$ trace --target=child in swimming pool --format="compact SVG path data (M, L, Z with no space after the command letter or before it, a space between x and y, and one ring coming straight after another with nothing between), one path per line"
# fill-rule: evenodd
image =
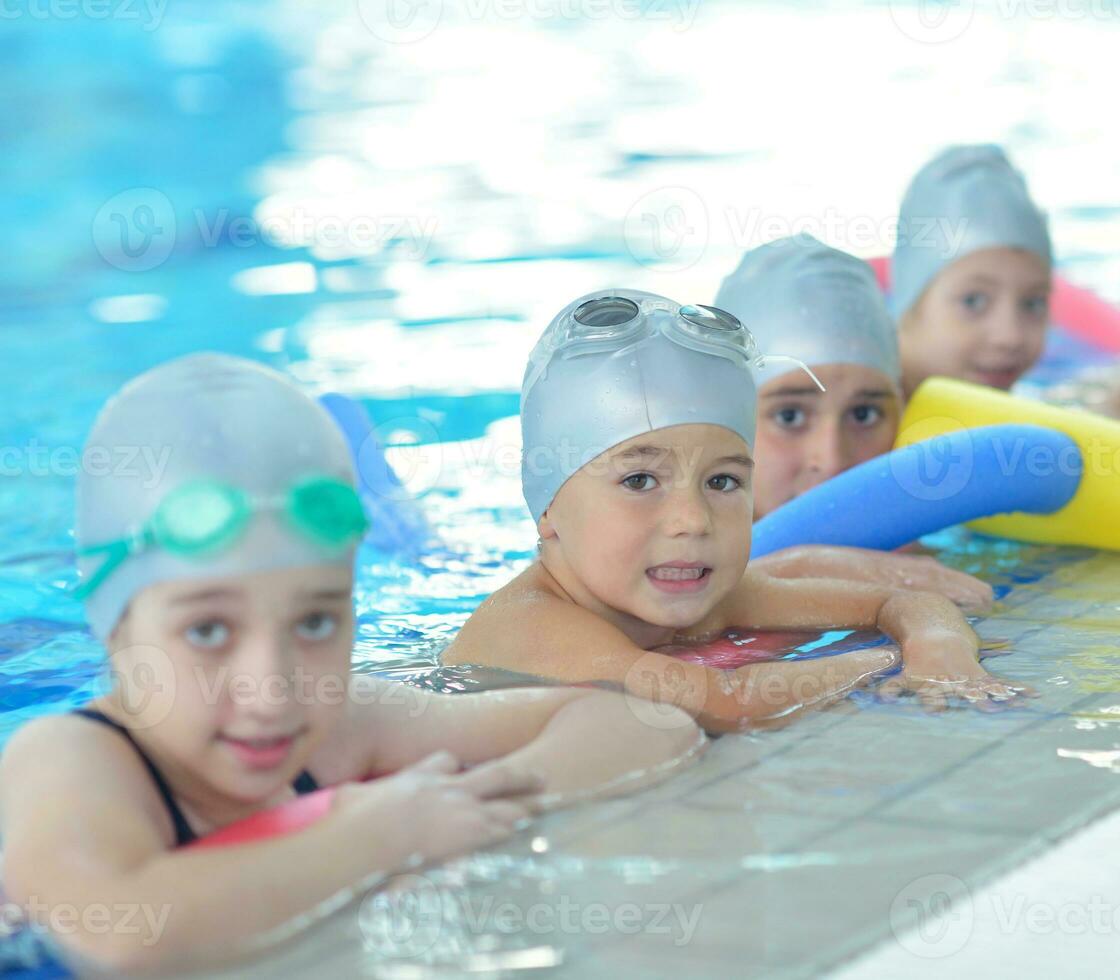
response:
M890 308L898 324L904 393L908 397L927 376L943 375L1007 390L1037 362L1045 344L1051 286L1052 252L1046 217L1031 200L1024 179L997 145L951 146L924 166L911 183L901 206L897 244L892 258Z
M873 274L867 263L804 234L780 239L747 252L737 269L723 281L714 303L729 312L748 326L761 350L783 349L811 368L826 389L822 391L797 367L770 377L759 386L759 419L753 455L754 516L756 520L824 481L892 449L902 412L901 373L896 332ZM829 546L805 546L783 550L756 560L754 567L779 577L834 577L940 592L971 611L987 609L993 596L990 586L969 575L947 568L930 557Z
M110 653L115 686L83 711L37 719L14 734L0 765L0 799L6 896L54 927L65 950L118 971L161 969L232 948L358 883L507 838L534 810L584 794L639 785L696 753L703 738L684 713L659 730L649 730L617 694L573 689L535 689L443 697L369 676L351 676L353 557L365 525L346 444L326 412L281 375L251 362L219 355L197 355L166 364L132 381L100 413L87 447L149 446L167 463L162 473L81 474L76 536L89 622ZM324 818L299 833L249 845L176 850L191 839L314 788L342 784ZM60 925L54 913L69 906L72 929ZM367 784L357 782L376 773L396 773ZM126 928L112 918L131 908Z
M668 657L658 649L714 637L731 628L880 628L901 645L902 672L894 685L917 691L934 706L955 695L977 702L1014 699L1028 689L992 678L977 662L977 639L951 601L937 595L827 579L778 579L746 567L750 550L756 397L750 366L756 357L750 335L730 314L702 307L684 307L648 292L622 290L591 294L570 304L554 319L531 354L522 389L523 489L540 534L539 559L479 607L444 654L445 663L492 665L574 682L607 681L651 702L681 706L710 731L730 731L789 717L803 708L827 702L895 666L895 654L878 649L828 658L758 664L726 673Z

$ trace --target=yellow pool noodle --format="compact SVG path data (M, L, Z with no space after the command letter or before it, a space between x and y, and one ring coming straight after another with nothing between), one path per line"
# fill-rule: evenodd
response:
M968 526L981 533L1031 542L1073 545L1120 550L1120 442L1120 422L1083 410L1057 407L1011 395L999 390L947 378L931 378L922 383L911 398L900 425L896 448L941 434L992 424L1019 423L1046 426L1063 432L1077 443L1083 457L1083 475L1074 497L1063 508L1050 515L1034 515L1017 512L971 522ZM1058 462L1052 459L1037 462L1035 477L1043 480Z

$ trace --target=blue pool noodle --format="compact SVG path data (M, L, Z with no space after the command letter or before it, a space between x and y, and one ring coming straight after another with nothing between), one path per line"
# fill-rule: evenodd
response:
M1083 460L1075 440L1051 428L1024 424L1001 424L962 430L900 448L848 470L787 503L760 520L753 528L752 557L757 558L795 545L818 544L893 550L937 530L976 519L1014 511L1043 514L1056 512L1071 500L1080 483Z
M393 554L415 555L433 543L433 534L420 507L403 486L385 456L383 447L377 438L367 411L358 401L341 394L331 393L320 396L320 401L341 428L348 442L358 479L358 488L371 524L365 541L380 551Z

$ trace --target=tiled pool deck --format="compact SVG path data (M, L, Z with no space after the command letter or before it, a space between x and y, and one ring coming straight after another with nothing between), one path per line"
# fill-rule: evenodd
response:
M1117 955L1116 936L1085 920L1096 945L1078 939L1076 909L1120 896L1107 869L1114 847L1095 861L1083 845L1107 823L1074 840L1082 855L1065 861L1055 845L1120 806L1120 774L1108 767L1120 746L1120 672L1113 678L1120 613L1120 558L1079 555L1035 583L1016 588L978 628L985 639L1011 639L1014 655L991 663L994 670L1036 685L1044 695L1025 708L990 714L927 714L917 707L848 701L778 732L719 739L693 769L642 794L552 815L515 842L449 869L427 873L397 898L354 904L313 929L310 935L237 976L393 977L535 975L578 977L813 977L839 969L845 978L943 975L992 977L991 963L1019 962L1015 976L1050 976L1072 949ZM1041 902L1067 909L1064 929L1037 909ZM1095 871L1059 884L1060 873L1085 867Z

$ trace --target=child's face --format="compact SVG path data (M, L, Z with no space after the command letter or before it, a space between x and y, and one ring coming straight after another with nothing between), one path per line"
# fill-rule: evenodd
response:
M590 601L647 624L679 628L697 624L742 578L750 550L752 499L752 459L744 441L729 430L712 424L672 426L625 441L583 467L566 482L539 523L543 543L550 549L558 549L566 566L590 595Z
M813 369L827 389L823 394L801 371L791 371L764 384L759 390L759 420L755 448L755 518L760 518L822 482L858 464L889 451L893 445L901 413L900 397L896 385L881 371L859 365L835 364L818 366Z
M157 583L138 593L111 639L112 666L117 676L117 696L138 731L169 772L208 791L245 802L261 802L294 778L344 713L353 635L352 570L340 564L262 572L229 578Z
M997 248L978 251L950 264L933 280L914 307L901 317L899 334L904 388L908 396L927 376L942 375L1007 390L1036 362L1042 352L1049 315L1050 277L1048 266L1035 254L1017 249Z

